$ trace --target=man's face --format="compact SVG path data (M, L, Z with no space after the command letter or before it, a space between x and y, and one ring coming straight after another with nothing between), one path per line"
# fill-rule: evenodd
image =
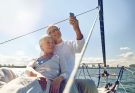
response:
M54 26L50 26L52 27L49 27L47 32L48 34L49 35L56 41L61 38L61 33L58 27Z
M42 44L41 47L43 50L44 51L46 52L44 53L53 53L54 47L54 42L52 38L51 37L49 38L50 37L46 38L45 39Z

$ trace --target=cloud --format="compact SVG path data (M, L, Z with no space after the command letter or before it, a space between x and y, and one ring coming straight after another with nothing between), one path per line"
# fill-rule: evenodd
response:
M123 51L129 51L132 50L128 47L121 47L120 50Z
M135 54L132 52L126 52L119 55L119 56L123 58L130 58L135 56Z
M135 64L135 54L132 50L131 52L131 49L127 47L123 47L119 49L123 52L120 54L115 58L107 59L106 64L112 66L118 66L116 65L123 66L129 66L131 64ZM103 59L102 58L90 57L86 57L88 58L84 57L82 60L82 63L103 63ZM81 56L76 55L77 57L76 58L79 58ZM75 59L77 60L79 59Z
M0 55L0 64L9 64L22 65L27 65L31 60L32 62L32 58L27 56L10 56Z
M107 59L107 65L114 66L120 65L121 66L129 66L131 64L135 64L135 53L132 51L131 50L130 48L122 48L122 50L129 50L131 51L124 51L115 58ZM24 65L28 64L31 60L32 61L33 58L28 56L25 56L26 53L22 50L18 50L17 52L16 50L16 55L14 56L10 56L0 55L0 64L11 64ZM103 59L102 58L90 57L85 57L82 59L82 63L103 63ZM77 63L80 57L80 54L78 54L77 53L76 58ZM37 51L39 49L39 47L38 49L36 44L35 48L37 48Z

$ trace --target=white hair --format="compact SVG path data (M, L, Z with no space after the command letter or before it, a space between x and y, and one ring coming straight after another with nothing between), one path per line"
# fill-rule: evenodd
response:
M52 38L50 35L46 34L40 38L39 43L40 47L42 45L46 38Z

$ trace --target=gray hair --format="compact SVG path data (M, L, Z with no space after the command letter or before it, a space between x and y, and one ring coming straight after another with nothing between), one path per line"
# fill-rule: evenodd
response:
M60 28L56 25L48 25L47 32L48 35L49 30L54 27L58 29Z

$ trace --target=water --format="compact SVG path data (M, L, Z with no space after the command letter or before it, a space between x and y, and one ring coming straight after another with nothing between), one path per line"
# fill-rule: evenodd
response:
M117 93L135 93L135 73L133 74L130 72L126 70L124 70L124 71L120 85L118 90ZM90 69L89 68L88 73L86 69L85 70L81 69L77 72L79 73L76 75L80 77L78 78L91 78L87 75L90 74L91 77L95 82L97 86L98 80L98 73L99 75L98 69ZM117 68L113 68L111 69L107 69L108 73L111 74L112 74L112 76L110 75L108 79L108 82L112 83L113 85L117 79L118 76L117 75L119 74L120 68L119 69ZM105 86L106 82L107 79L105 78L101 78L99 87L101 87ZM131 71L135 71L135 68L130 68ZM101 73L103 73L103 69L101 69ZM84 76L85 74L85 77Z
M133 74L126 70L125 69L122 77L121 83L117 92L118 93L135 93L135 73ZM98 80L98 73L99 75L98 69L88 69L88 73L86 69L85 70L81 69L78 71L77 77L78 76L80 76L76 78L84 78L82 79L87 78L91 78L87 75L90 74L91 77L95 82L97 86ZM113 76L109 76L108 81L109 82L114 84L117 79L117 75L116 77L117 74L118 76L120 69L116 68L111 68L113 69L107 69L108 73L113 74ZM14 72L15 72L19 75L21 75L23 73L24 69L17 68L13 68ZM101 87L105 86L106 82L106 79L105 78L101 78L99 87ZM135 68L130 68L130 70L135 71ZM101 74L103 71L103 69L101 69ZM81 70L81 74L80 72ZM124 86L124 90L123 88Z

